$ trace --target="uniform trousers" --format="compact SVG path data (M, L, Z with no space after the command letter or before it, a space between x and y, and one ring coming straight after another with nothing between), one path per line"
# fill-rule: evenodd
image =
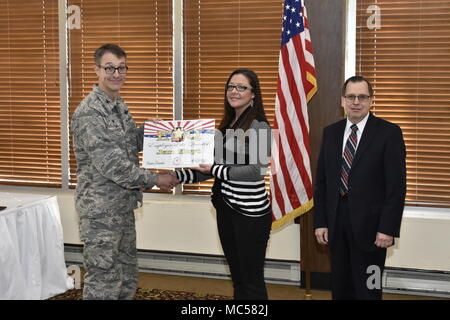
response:
M84 267L86 271L84 279L83 299L88 300L129 300L133 299L137 289L138 277L139 276L137 259L136 236L134 214L133 210L125 213L117 214L120 218L105 217L98 219L92 218L80 217L80 237L84 244L83 256L84 258Z
M213 203L217 213L217 223L219 236L223 251L230 269L232 279L234 292L234 299L239 300L267 300L268 296L264 278L264 266L266 250L271 228L272 219L270 213L264 215L260 217L252 217L246 216L236 211L223 201L220 196L213 196Z
M382 274L384 269L386 254L386 249L376 247L370 251L363 250L359 247L354 238L349 216L348 199L345 197L340 200L338 208L338 214L335 224L335 232L330 250L331 254L332 284L332 296L333 300L378 300L382 298ZM375 243L375 235L373 240Z

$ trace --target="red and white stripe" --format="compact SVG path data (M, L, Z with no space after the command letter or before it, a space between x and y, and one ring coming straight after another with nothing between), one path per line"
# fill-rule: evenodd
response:
M305 30L291 39L280 50L277 95L276 97L274 131L272 146L270 187L271 191L271 200L273 215L272 229L280 227L286 222L295 218L310 209L312 205L313 192L310 161L309 130L307 103L317 90L314 61L305 9L303 6L303 13Z

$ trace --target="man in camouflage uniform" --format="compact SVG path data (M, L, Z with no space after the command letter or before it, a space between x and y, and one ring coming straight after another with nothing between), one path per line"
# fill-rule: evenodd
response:
M138 153L143 148L143 127L137 128L125 103L119 96L119 91L124 83L127 71L126 54L119 46L108 44L97 49L94 55L96 73L99 80L91 92L78 106L72 118L72 125L74 149L78 166L75 205L80 217L80 237L84 244L84 266L86 270L83 295L85 299L133 299L137 287L138 273L134 210L142 200L142 190L150 189L155 185L163 189L172 189L179 181L170 174L157 174L139 167Z

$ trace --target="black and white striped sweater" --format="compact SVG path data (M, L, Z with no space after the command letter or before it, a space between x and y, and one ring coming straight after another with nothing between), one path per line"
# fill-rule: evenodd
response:
M242 164L234 164L224 160L223 163L215 163L212 167L210 175L204 174L198 171L189 169L175 171L180 183L192 183L204 181L211 178L215 177L215 182L212 190L214 195L220 195L225 202L236 211L244 215L254 217L262 216L271 212L271 208L265 185L264 175L268 165L267 161L258 161L252 164L249 163L248 153L245 159L246 163ZM249 128L258 131L261 130L268 130L269 135L257 135L258 139L261 137L266 140L268 153L266 157L270 157L270 128L267 123L254 120ZM248 147L248 141L245 141L245 152L247 153L252 149ZM233 156L237 158L236 154L237 150Z

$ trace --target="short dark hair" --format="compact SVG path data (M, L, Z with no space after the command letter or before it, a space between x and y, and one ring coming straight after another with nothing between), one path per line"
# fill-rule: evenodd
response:
M346 80L342 88L342 96L345 96L347 85L350 82L355 83L362 82L366 82L368 87L370 97L373 97L373 90L372 86L369 81L365 78L361 76L352 76Z
M103 55L107 52L109 52L113 54L118 58L127 57L126 53L122 48L117 45L113 44L104 44L95 51L94 56L94 60L96 65L98 66L100 65L100 61Z

